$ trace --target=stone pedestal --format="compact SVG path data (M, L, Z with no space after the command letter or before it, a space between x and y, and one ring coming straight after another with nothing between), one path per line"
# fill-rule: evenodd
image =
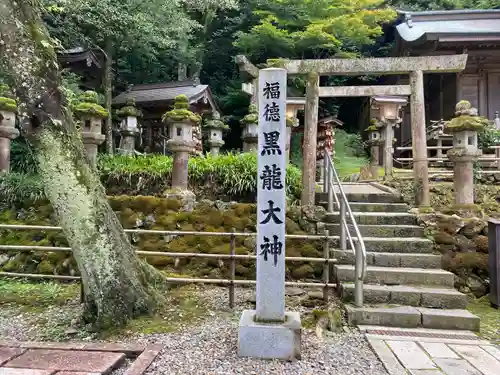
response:
M224 145L224 141L212 140L209 141L211 155L215 157L216 156L218 156L220 152L220 148Z
M238 356L268 359L276 359L287 360L300 359L301 327L300 313L296 312L285 312L285 322L271 323L259 322L256 318L256 310L245 310L242 314L239 325L238 352Z
M371 177L376 180L379 178L379 169L380 167L379 162L379 158L380 144L377 142L373 142L375 143L370 143L370 169Z
M189 155L194 149L194 143L190 142L182 143L181 141L167 140L167 147L173 154L172 184L172 190L188 190L188 165Z
M15 114L11 112L0 111L0 172L9 172L10 168L10 142L19 136L19 131L15 127Z
M135 144L136 138L139 134L139 132L135 130L120 130L121 139L120 146L120 153L126 155L134 155L135 149Z
M458 205L463 205L474 204L474 188L473 163L481 156L482 152L479 150L468 150L464 148L454 148L449 150L447 154L449 159L454 163L454 180L455 202Z
M82 134L83 143L86 150L89 161L91 165L95 167L97 163L98 146L102 144L105 139L105 135L98 133L83 131Z

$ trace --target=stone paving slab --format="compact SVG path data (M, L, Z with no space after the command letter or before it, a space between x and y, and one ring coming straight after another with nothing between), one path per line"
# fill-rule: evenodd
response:
M122 353L106 352L76 351L71 351L47 349L30 349L25 353L18 357L6 363L3 367L22 368L28 368L49 370L83 372L91 372L107 374L122 363L126 355Z
M458 340L438 338L444 336L450 337L457 335L456 331L445 331L441 330L436 333L436 337L430 337L431 330L420 331L422 337L418 337L419 330L414 331L414 335L403 336L396 336L399 332L393 329L394 336L389 335L390 329L386 329L386 335L373 335L365 332L365 336L376 354L382 362L390 375L410 374L419 375L500 375L500 348L483 340ZM364 327L363 331L370 332L369 327Z
M0 366L12 359L24 353L26 349L18 348L4 347L0 347Z
M0 375L106 375L128 357L131 364L128 368L124 370L123 375L142 375L148 368L162 349L162 345L150 345L146 346L138 344L62 342L22 342L0 341Z
M34 369L24 369L4 368L0 368L0 375L53 375L54 371Z

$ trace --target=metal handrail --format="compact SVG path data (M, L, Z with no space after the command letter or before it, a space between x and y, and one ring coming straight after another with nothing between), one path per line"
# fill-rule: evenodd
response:
M333 200L339 208L340 226L340 246L341 250L347 250L347 238L355 255L355 286L354 297L356 307L363 307L363 282L366 274L367 260L365 244L354 216L341 183L340 179L336 171L330 154L325 152L324 166L325 170L324 179L324 192L328 194L328 212L333 214ZM351 234L346 217L346 213L350 217L350 221L358 241L355 243ZM335 185L338 185L338 192L340 199L335 191Z

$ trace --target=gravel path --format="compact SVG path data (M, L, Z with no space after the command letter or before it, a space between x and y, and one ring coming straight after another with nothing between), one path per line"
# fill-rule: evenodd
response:
M228 375L237 374L260 375L335 375L351 375L356 374L387 375L385 369L369 347L364 337L355 330L344 329L340 334L326 331L320 339L312 329L304 329L302 336L302 360L293 362L259 360L237 357L237 348L238 322L243 309L252 308L253 291L249 289L236 289L236 308L232 312L227 306L227 288L199 287L196 292L202 297L208 309L207 318L196 324L191 323L176 333L148 334L136 334L118 341L162 344L164 348L145 375ZM21 340L45 340L47 330L54 322L63 320L69 322L78 314L78 306L72 305L48 309L36 312L22 312L19 307L3 305L0 309L0 339ZM289 309L300 311L303 316L315 307L305 307L298 303L293 303L303 297L289 297L288 305L294 305ZM81 334L75 340L93 340L93 337ZM124 369L116 370L112 375L123 375Z

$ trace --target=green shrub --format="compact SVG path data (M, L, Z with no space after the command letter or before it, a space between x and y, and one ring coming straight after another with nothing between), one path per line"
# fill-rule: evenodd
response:
M194 157L189 159L188 170L190 188L201 197L213 198L223 195L231 196L236 199L246 197L251 200L255 197L257 184L256 174L257 168L257 155L253 153L245 153L243 154L226 154L215 157L210 156ZM173 164L172 157L161 155L147 155L145 156L104 156L100 158L99 165L103 182L108 189L108 194L113 195L129 193L148 195L158 195L168 188ZM301 170L289 164L286 177L287 193L290 199L295 200L300 198Z
M498 130L492 126L488 126L478 132L478 144L479 148L483 150L487 150L493 146L500 145L500 130Z
M255 201L257 182L256 174L257 168L257 156L254 152L243 154L226 154L215 157L207 156L190 158L188 168L190 188L196 193L199 199L205 198L214 199L228 197L233 200ZM163 155L129 156L112 156L104 155L99 158L99 167L101 174L101 180L106 188L108 195L146 195L161 196L169 188L173 163L172 157ZM44 200L43 187L39 177L33 174L11 173L7 175L0 176L0 202L9 205ZM290 164L287 168L286 181L287 196L293 203L300 198L301 186L301 170Z

